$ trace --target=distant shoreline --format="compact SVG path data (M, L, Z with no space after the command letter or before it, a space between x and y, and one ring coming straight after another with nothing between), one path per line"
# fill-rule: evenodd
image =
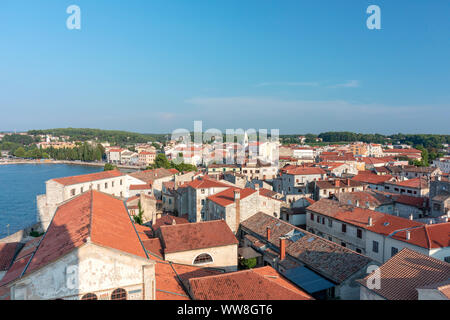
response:
M87 166L104 167L105 163L87 162L79 161L57 160L15 160L9 161L0 161L0 165L8 165L31 164L63 164L74 165ZM119 169L138 170L142 169L142 168L138 166L124 165L116 165Z

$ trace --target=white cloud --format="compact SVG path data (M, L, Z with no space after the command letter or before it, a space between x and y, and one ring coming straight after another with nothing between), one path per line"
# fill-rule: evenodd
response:
M336 84L337 85L328 86L331 88L355 88L360 86L360 81L356 80L350 80L344 83Z
M256 83L255 87L259 87L276 86L319 86L319 83L317 82L265 82L257 84Z

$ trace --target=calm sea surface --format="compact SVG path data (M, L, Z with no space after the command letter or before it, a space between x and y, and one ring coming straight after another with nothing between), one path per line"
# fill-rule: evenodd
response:
M8 235L7 224L9 224L9 235L35 223L37 215L36 196L45 193L45 181L54 178L84 174L102 171L103 167L95 167L59 164L25 164L21 165L0 165L0 238L4 237Z

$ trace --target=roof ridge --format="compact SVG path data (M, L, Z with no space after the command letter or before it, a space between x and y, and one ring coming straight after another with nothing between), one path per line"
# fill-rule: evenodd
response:
M92 229L93 211L93 203L94 193L92 188L90 191L90 213L88 229L88 238L86 242L90 242L92 238Z

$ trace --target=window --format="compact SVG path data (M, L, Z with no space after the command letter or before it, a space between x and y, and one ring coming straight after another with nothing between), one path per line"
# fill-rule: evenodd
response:
M398 253L398 248L394 247L392 247L391 250L391 257Z
M346 247L346 243L345 242L341 242L341 246L344 247Z
M356 249L355 251L358 253L362 253L361 249L357 248Z
M325 224L325 218L322 217L322 224Z
M123 183L122 178L120 181L120 185L124 184Z
M444 261L450 263L450 256L448 256L444 258Z
M316 222L317 221L319 224L320 222L320 216L317 216Z
M82 187L81 186L80 193L83 193L84 188Z
M95 296L97 295L92 293L88 293L84 295L83 295L81 299L82 300L98 300L97 296Z
M208 254L207 253L203 253L203 254L198 255L195 259L193 263L194 265L197 264L204 264L213 262L213 261L212 257Z
M205 189L201 189L201 194L204 194L205 193Z
M342 232L344 232L345 234L346 230L346 224L342 224L342 229L341 227Z
M105 189L109 188L108 187L108 183L105 183Z
M112 181L112 187L114 187L114 181Z
M71 193L71 196L74 196L75 194L75 189L72 189L70 193Z
M333 224L333 221L330 219L328 219L328 226L331 228Z
M114 290L111 295L111 300L127 300L127 294L125 290L121 288L117 288L119 289Z
M373 241L372 251L376 253L378 253L378 241Z
M314 220L314 214L311 213L310 216L310 218L313 222Z
M97 190L100 190L100 184L97 184Z
M205 199L202 199L201 202L202 205L206 204L205 203Z
M362 237L362 230L361 229L357 229L357 237L361 239Z

